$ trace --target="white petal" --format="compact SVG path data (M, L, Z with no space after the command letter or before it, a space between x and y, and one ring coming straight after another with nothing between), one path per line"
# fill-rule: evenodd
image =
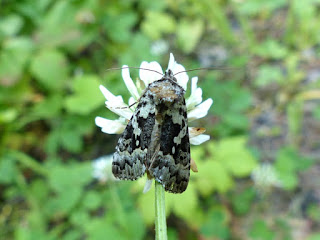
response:
M130 93L134 98L134 99L138 99L140 97L138 93L138 91L130 76L129 70L127 65L123 65L122 68L122 77Z
M139 74L140 78L145 84L145 86L147 86L152 82L156 80L160 80L163 75L163 71L159 63L155 61L149 63L145 61L143 61L139 67L144 69L140 69ZM147 69L149 70L144 70ZM152 71L149 71L150 70Z
M190 143L194 145L199 145L206 141L208 141L210 138L210 136L205 134L202 134L195 137L191 138L190 139Z
M201 88L197 88L197 83L198 79L197 77L193 77L192 79L191 88L191 94L189 98L188 98L186 102L187 108L188 110L192 110L194 107L202 102L202 90Z
M207 115L208 111L211 106L213 102L214 101L210 98L208 99L194 108L194 109L189 112L188 113L188 121L190 122L196 119L202 118L203 117Z
M172 71L175 67L175 63L176 64L174 57L172 53L170 53L169 61L167 70L171 69Z
M179 64L176 62L172 53L170 53L169 63L168 66L167 71L170 69L173 73L173 74L177 80L177 81L181 87L182 86L186 91L187 87L187 83L189 79L189 78L186 72L182 72L186 69L180 64ZM177 73L178 73L180 74L174 75Z
M125 103L110 101L106 101L105 103L108 109L109 109L113 112L120 116L125 118L126 119L131 119L133 112Z
M185 69L181 64L176 64L175 68L176 69L172 70L174 75L177 80L177 81L181 87L182 86L186 91L187 89L187 83L189 79L189 77L186 72L182 72L186 70ZM174 74L179 73L176 75Z
M150 179L148 177L144 187L143 193L147 193L151 188L153 181L153 179Z
M122 96L115 96L108 90L102 85L100 85L99 88L100 90L108 101L114 101L123 102Z
M193 77L191 80L191 93L195 92L197 88L198 77Z
M137 102L136 101L133 97L132 97L130 97L128 102L130 107L132 105Z
M100 117L96 117L95 120L95 124L100 127L101 127L101 131L104 132L108 134L119 134L123 132L126 126L119 120L111 120Z

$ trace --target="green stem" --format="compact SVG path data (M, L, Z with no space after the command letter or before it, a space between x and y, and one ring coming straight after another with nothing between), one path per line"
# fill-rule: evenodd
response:
M166 223L165 204L165 193L164 188L159 182L155 181L155 228L156 240L167 240L167 228Z

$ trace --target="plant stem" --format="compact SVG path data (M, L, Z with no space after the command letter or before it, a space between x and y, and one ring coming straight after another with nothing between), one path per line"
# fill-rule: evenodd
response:
M155 181L155 228L156 240L167 240L167 228L166 223L165 204L165 193L164 188L159 182Z

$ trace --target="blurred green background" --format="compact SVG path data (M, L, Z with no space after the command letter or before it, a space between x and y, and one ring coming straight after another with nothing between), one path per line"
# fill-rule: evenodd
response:
M121 77L121 71L106 71L106 69L124 65L139 66L142 61L158 61L166 69L170 52L188 69L200 67L226 67L235 69L190 72L188 76L199 76L198 86L203 89L204 99L211 98L215 101L208 115L192 125L206 128L212 139L203 145L190 148L200 172L191 174L190 184L186 192L180 195L166 194L167 215L169 239L257 239L261 240L284 239L320 239L320 0L223 0L219 1L201 0L156 0L152 1L116 0L22 0L18 1L0 0L0 239L65 239L154 239L154 192L142 194L145 178L135 182L114 181L110 176L110 156L100 161L94 159L113 153L118 136L104 134L94 123L95 117L117 118L104 105L104 98L98 87L101 83L116 95L122 95L127 102L129 94ZM134 80L139 76L137 71L130 71ZM102 177L95 174L94 170L102 172Z

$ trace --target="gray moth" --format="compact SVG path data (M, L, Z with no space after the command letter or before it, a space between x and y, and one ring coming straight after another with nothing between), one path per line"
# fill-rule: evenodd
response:
M146 173L149 178L154 178L163 185L166 191L174 193L181 193L185 191L188 184L190 173L190 148L188 128L187 110L184 97L185 90L179 85L171 70L168 70L161 79L150 83L140 98L137 107L116 146L116 151L113 156L112 171L115 177L124 180L135 180Z

